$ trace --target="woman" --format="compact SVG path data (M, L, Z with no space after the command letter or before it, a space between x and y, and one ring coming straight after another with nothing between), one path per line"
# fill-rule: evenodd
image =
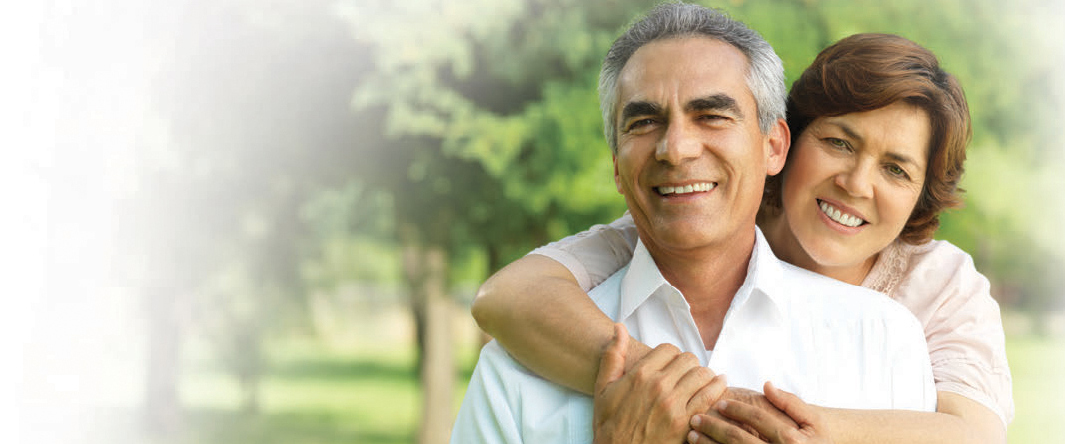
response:
M956 79L942 70L932 52L899 36L859 33L826 48L794 84L788 98L788 121L793 138L784 172L768 179L759 224L776 255L785 261L843 281L882 291L911 310L924 326L938 392L936 413L831 409L809 406L774 390L767 397L798 422L818 418L805 432L814 438L844 442L1003 442L1013 408L998 306L990 296L988 281L974 269L971 257L949 243L931 240L942 210L959 205L957 188L971 131L967 105ZM501 270L483 285L472 310L480 326L504 345L515 358L545 378L591 394L602 350L613 336L613 323L583 293L628 262L637 236L628 216L542 248ZM762 435L780 437L782 424L760 424L738 403L725 403L725 412L752 426L766 427ZM713 417L698 414L695 429L710 436L720 436L731 425ZM627 365L645 354L649 347L629 338L625 352Z

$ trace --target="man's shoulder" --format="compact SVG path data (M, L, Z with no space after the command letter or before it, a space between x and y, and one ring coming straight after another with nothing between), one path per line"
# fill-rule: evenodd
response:
M782 262L782 268L784 287L793 301L797 297L801 298L801 303L812 308L819 307L814 312L845 317L854 316L867 319L871 318L895 320L908 323L918 323L913 314L903 306L886 295L868 288L849 284L787 263Z
M578 393L549 381L538 375L514 359L496 340L492 340L483 347L476 365L476 372L481 373L481 377L487 379L497 379L502 382L501 387L505 387L507 391L514 391L526 390L531 386L540 389L549 389L565 395L580 395Z
M612 319L616 319L620 301L622 282L632 263L628 263L600 284L595 287L588 292L589 296L602 312Z
M452 442L529 442L546 443L587 442L591 441L592 406L590 397L549 381L535 374L512 358L494 339L483 347L456 422L455 430L452 435Z

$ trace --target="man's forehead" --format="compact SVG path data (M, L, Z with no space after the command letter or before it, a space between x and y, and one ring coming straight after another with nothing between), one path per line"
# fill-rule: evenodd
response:
M659 102L664 99L663 95L681 94L678 98L683 101L720 94L732 96L742 103L744 96L753 98L746 81L748 62L746 55L729 43L708 37L698 36L688 36L654 41L639 48L622 68L617 85L619 98L614 108L622 107L626 102L637 101Z

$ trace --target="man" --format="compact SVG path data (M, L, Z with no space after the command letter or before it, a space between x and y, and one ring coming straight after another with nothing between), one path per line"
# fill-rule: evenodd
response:
M881 295L792 267L776 259L754 224L766 176L781 171L791 136L784 120L782 64L769 45L753 31L714 10L692 5L669 4L656 7L615 42L604 62L600 77L600 96L607 138L614 152L615 181L635 221L639 238L631 263L590 293L596 304L642 342L659 346L619 383L632 397L611 395L597 386L597 394L616 402L607 414L631 404L648 404L643 392L682 393L692 411L704 410L723 393L723 379L713 377L706 367L727 375L731 386L758 390L767 379L813 404L832 407L934 410L935 394L920 324L904 309ZM453 432L452 442L590 442L592 438L592 399L537 377L514 361L494 342L484 347ZM682 441L688 424L671 424L653 441ZM609 418L596 418L604 434L617 433Z

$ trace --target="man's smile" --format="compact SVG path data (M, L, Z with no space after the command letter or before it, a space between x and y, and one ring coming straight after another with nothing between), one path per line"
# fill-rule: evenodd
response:
M654 187L655 192L663 196L688 194L698 192L707 192L712 190L718 185L713 182L699 182L690 184L674 186L662 186Z

